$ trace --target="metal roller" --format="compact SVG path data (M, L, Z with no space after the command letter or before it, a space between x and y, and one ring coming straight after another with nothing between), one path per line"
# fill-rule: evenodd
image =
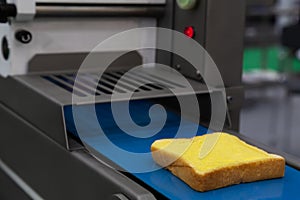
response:
M165 7L161 5L142 6L140 5L123 6L103 5L90 5L86 6L70 5L50 5L38 4L36 7L36 13L35 17L118 17L122 16L125 17L139 16L154 17L158 17L162 16L165 10Z

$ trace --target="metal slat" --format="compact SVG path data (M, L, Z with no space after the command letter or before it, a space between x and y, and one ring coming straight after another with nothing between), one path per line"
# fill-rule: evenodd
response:
M128 84L128 83L118 79L119 78L117 78L113 76L111 76L107 73L103 74L103 77L109 79L113 81L115 81L115 83L118 83L120 87L121 87L125 90L131 92L129 91L134 91L138 92L140 90L135 90L133 86L132 88L132 85Z
M151 88L151 90L156 90L156 88L152 86L146 81L142 79L137 76L135 76L132 74L125 74L130 77L134 80L142 84L145 84L142 86L146 86L145 85L149 88ZM154 83L156 82L154 81L153 81Z
M61 80L61 79L56 77L55 75L50 75L52 76L48 76L51 78L65 86L73 89L73 91L78 92L86 96L90 96L89 95L88 93L84 91L79 88L74 88L73 85L65 81Z
M168 85L171 84L173 88L174 86L175 88L177 87L184 88L184 86L179 84L165 79L161 77L159 77L157 76L146 72L145 74L144 72L145 76L146 74L159 82L163 82ZM143 75L143 73L140 72L135 72L139 74L137 75Z
M123 77L122 79L127 82L130 83L134 83L132 84L138 87L143 90L147 91L151 91L152 89L149 87L145 85L144 85L140 87L139 86L141 85L140 82L136 81L132 79L128 79L127 77ZM121 78L124 73L118 72L117 72L114 74Z
M85 75L79 75L79 77L92 84L94 86L91 86L97 88L97 91L100 92L107 94L112 94L112 93L111 89L106 87L102 85L100 85L94 80L95 79L91 77L87 74L83 74Z
M91 74L85 74L85 77L92 81L95 85L97 87L103 88L111 94L114 92L112 89L102 84L99 84L99 82L97 82L97 78Z
M101 82L107 85L105 86L109 88L111 87L111 89L112 93L114 91L116 91L120 93L126 93L126 91L122 90L120 87L116 86L110 82L106 80L104 80L101 78L100 77L99 83ZM97 75L91 74L89 75L95 77L96 80L99 78L96 76ZM109 85L110 87L108 87Z
M137 76L133 74L129 74L129 76L130 76L136 80L144 82L148 87L150 87L155 90L160 90L164 89L164 88L157 85L155 85L159 83L158 82L154 80L148 79L151 83L148 83L148 82L143 79L145 78L140 78L140 77L138 74Z
M136 75L142 77L147 80L151 81L152 82L157 82L161 85L168 88L176 88L176 86L168 84L162 83L161 80L150 78L152 77L147 76L146 77L144 73L132 72Z
M90 88L91 87L92 87L91 90L94 90L92 89L94 85L93 83L88 81L81 77L77 77L78 80L86 86ZM95 93L97 94L95 95L100 95L103 93L100 93L97 89Z
M66 79L72 82L73 86L73 88L76 87L76 88L81 90L87 93L89 95L87 96L94 95L95 93L92 88L91 88L87 85L83 84L85 83L79 82L77 81L75 86L75 79L72 77L65 75L58 75L58 77L60 77L62 79Z
M110 81L106 80L101 78L99 81L100 83L101 81L103 85L104 84L108 85L112 87L112 91L116 91L115 90L119 93L125 93L127 92L123 90L123 89L116 85L111 83Z
M121 82L133 88L139 87L139 84L135 83L130 80L126 79L122 79L124 80L121 80ZM120 79L122 76L118 74L114 73L107 73L107 75L116 79L119 81L120 81ZM138 91L140 90L136 90L134 91ZM142 90L144 89L142 88L141 88ZM147 89L146 86L145 88Z
M90 95L97 94L95 95L100 95L100 93L96 91L95 92L93 88L91 88L91 85L84 80L82 79L79 78L81 77L77 77L80 82L76 82L76 85L78 85L85 88L89 91ZM74 76L66 75L63 76L65 77L69 80L73 81L75 84L75 81Z

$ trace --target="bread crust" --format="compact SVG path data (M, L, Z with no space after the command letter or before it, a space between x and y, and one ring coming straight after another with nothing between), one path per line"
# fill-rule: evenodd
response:
M203 192L231 185L242 183L268 179L275 178L283 177L285 169L285 160L280 157L275 157L267 159L260 160L253 162L245 163L233 166L221 168L207 173L202 174L198 172L192 167L188 165L182 165L183 161L179 161L181 165L176 165L177 161L172 164L166 168L171 171L174 175L178 177L186 183L195 190Z
M224 165L223 167L214 169L210 171L200 172L202 171L197 171L196 167L193 167L191 162L189 162L181 157L180 156L177 160L175 155L169 152L164 152L154 153L154 152L160 150L153 145L152 144L151 149L153 158L155 162L164 167L165 167L170 171L176 176L182 180L195 190L203 192L224 187L231 185L262 180L275 178L279 178L284 176L285 168L285 159L279 155L269 154L269 157L251 161L238 163L228 166ZM170 163L171 159L175 162Z

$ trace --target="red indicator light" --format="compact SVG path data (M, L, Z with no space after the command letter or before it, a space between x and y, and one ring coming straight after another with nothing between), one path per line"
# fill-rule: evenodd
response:
M194 27L190 26L189 26L185 28L184 33L184 34L190 38L193 38L195 36L195 32Z

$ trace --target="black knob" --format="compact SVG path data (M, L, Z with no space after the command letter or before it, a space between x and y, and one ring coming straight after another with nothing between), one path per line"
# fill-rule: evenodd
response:
M20 42L24 44L26 44L30 43L32 39L32 35L29 31L25 30L18 30L15 34L15 38Z
M15 5L13 4L7 4L6 2L0 1L0 23L6 23L8 22L8 18L11 17L15 17L17 14L17 10Z

